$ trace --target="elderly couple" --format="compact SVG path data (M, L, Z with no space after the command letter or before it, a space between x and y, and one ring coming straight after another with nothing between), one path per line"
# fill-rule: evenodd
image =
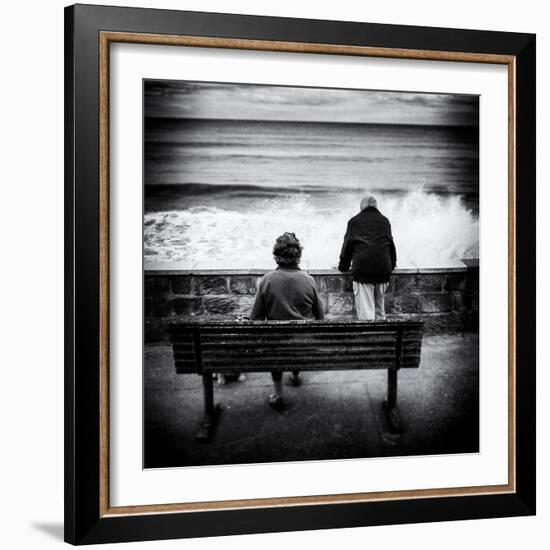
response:
M363 320L385 319L384 295L389 283L390 276L396 264L396 252L389 220L378 211L376 198L367 196L362 199L360 206L360 213L349 220L340 256L339 271L346 272L351 268L355 305L358 319ZM277 238L273 251L273 255L278 267L264 275L260 281L250 316L251 320L304 320L324 318L324 307L319 295L314 279L299 268L302 250L300 243L294 233L285 233ZM268 403L277 410L284 408L282 377L282 371L274 371L272 375L274 386L274 393L269 396ZM291 382L296 386L300 384L299 371L292 371Z

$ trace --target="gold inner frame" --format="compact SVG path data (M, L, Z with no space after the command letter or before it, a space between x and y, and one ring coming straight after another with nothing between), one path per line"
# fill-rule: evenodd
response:
M100 517L144 514L285 506L332 504L420 498L514 493L516 489L516 430L515 419L516 389L515 292L516 288L515 197L516 182L515 171L515 116L516 56L504 55L338 45L188 36L114 32L99 32L99 119L99 144L100 160L99 195L100 325L99 329L100 373L100 468L99 509ZM507 65L508 71L508 325L509 348L508 353L508 484L502 485L336 494L184 503L156 504L111 507L110 503L109 440L109 193L109 118L110 46L112 42L162 45L338 55L500 64Z

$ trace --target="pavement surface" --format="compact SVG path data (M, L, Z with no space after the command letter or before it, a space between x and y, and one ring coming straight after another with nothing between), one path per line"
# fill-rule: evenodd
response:
M214 384L215 401L221 405L221 414L210 442L195 442L195 435L201 422L203 406L201 378L196 375L176 375L170 346L149 345L145 347L144 468L231 464L410 455L470 453L479 451L479 343L477 334L424 336L420 368L399 371L398 401L403 427L401 435L389 432L382 406L386 390L387 371L340 371L303 373L300 387L291 386L287 373L283 377L286 408L281 412L274 411L265 401L272 389L270 373L250 373L244 382L233 381L223 385Z

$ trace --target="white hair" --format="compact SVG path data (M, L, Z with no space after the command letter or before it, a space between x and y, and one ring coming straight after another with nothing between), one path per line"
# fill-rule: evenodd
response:
M360 206L361 211L365 210L368 207L377 207L377 201L375 197L371 195L367 195L363 197L361 201Z

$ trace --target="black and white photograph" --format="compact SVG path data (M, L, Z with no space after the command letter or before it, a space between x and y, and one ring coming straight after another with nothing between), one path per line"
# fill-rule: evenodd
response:
M55 550L67 545L130 550L282 550L364 550L369 548L439 550L544 548L550 537L550 400L543 395L549 383L550 274L550 154L550 21L545 3L526 0L517 8L467 0L448 8L432 0L381 2L317 2L232 0L104 0L100 3L34 0L4 4L2 114L3 156L2 443L2 548L9 550Z
M479 96L473 95L147 79L143 81L143 190L144 348L143 352L144 468L154 468L479 453Z

